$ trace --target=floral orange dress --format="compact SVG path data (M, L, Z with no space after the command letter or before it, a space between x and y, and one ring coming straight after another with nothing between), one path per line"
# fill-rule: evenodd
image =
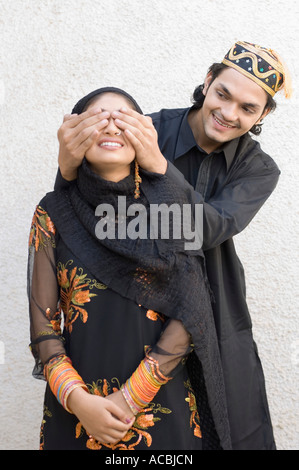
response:
M36 361L33 375L37 378L43 378L43 366L52 358L64 354L71 358L73 365L85 382L90 393L104 397L118 390L133 372L145 356L145 348L150 347L172 379L160 389L153 401L137 415L134 423L123 440L114 445L91 442L77 418L61 406L47 384L46 388L40 438L40 448L47 450L107 450L111 449L132 450L188 450L201 449L201 440L200 420L185 363L186 358L190 350L190 339L184 328L162 314L145 308L113 291L93 277L77 256L66 246L44 207L37 206L30 231L28 272L31 331L31 349ZM181 342L179 351L173 349L174 339L178 336L187 340Z

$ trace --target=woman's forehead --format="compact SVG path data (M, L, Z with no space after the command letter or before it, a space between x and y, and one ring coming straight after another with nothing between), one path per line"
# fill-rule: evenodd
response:
M86 109L90 107L90 106L99 105L103 111L113 111L118 110L124 106L128 106L133 109L133 104L124 96L120 94L112 92L105 92L100 94L93 97L86 105Z

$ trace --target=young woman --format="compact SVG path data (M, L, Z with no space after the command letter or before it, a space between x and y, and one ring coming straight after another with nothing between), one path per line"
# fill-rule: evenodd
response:
M231 448L221 365L202 253L201 249L186 251L183 236L177 239L171 231L168 239L150 236L150 204L177 204L180 209L190 203L188 191L179 189L164 175L140 170L135 160L135 151L127 133L120 130L112 116L112 112L128 107L142 113L136 101L124 91L116 88L102 88L91 93L78 102L72 112L79 115L95 105L105 115L96 141L87 152L76 181L67 188L47 194L36 207L30 232L28 272L31 331L31 349L36 361L33 376L47 379L41 435L41 449L189 450L207 448ZM147 236L139 236L141 228L132 216L142 209Z

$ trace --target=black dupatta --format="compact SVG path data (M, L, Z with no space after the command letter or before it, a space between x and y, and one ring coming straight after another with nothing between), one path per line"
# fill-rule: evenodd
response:
M118 183L106 181L91 171L85 159L78 172L77 181L66 190L55 191L48 194L40 204L48 213L64 242L98 280L120 294L147 308L156 310L171 318L182 321L186 329L192 336L194 350L188 358L188 367L197 402L203 437L203 449L231 449L230 435L222 368L211 303L211 297L205 269L205 260L201 249L189 251L185 249L186 238L174 238L172 230L167 240L163 239L160 232L156 238L137 239L118 237L117 229L114 239L99 239L96 234L96 226L100 219L96 214L96 208L102 203L108 204L114 209L116 226L120 225L119 196L125 198L126 209L137 202L145 208L148 223L147 230L148 235L150 228L150 210L152 205L166 204L169 208L173 203L183 211L184 205L192 204L191 194L175 185L167 176L148 172L141 170L142 181L140 198L136 201L134 197L134 178L132 174ZM121 90L112 88L103 88L92 93L78 102L73 111L80 114L92 97L104 92L115 92L129 96ZM132 220L127 214L122 222L125 229ZM136 109L141 112L136 102L130 97Z

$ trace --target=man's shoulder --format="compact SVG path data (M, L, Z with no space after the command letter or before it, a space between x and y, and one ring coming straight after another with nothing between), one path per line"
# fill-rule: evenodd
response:
M237 153L241 156L243 161L251 162L255 166L263 167L270 170L277 171L277 173L280 173L278 166L272 157L262 149L260 143L252 137L248 133L241 137L238 148Z
M165 108L161 109L160 111L149 114L149 115L152 119L154 123L163 122L174 120L179 120L183 118L186 113L191 108L187 107L189 108L177 108L173 109Z

